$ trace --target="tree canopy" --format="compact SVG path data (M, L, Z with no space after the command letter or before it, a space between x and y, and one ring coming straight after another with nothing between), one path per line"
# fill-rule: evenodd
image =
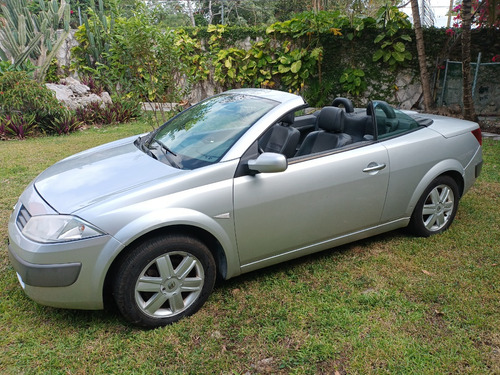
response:
M374 16L379 8L388 2L384 0L255 0L149 0L147 4L156 8L159 14L163 14L159 19L168 25L175 26L180 23L200 26L212 24L219 24L249 26L268 24L289 19L292 14L308 11L339 11L343 14L350 15L359 15ZM394 5L398 2L393 0Z

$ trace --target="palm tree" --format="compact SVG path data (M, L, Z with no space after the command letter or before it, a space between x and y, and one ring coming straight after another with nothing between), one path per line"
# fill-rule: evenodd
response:
M471 43L471 20L472 16L471 9L471 0L463 0L461 11L462 25L462 65L463 87L463 112L465 118L472 121L477 121L477 116L475 111L472 93L472 84L470 62L471 64L471 55L470 51Z
M422 26L421 22L419 9L418 0L411 0L412 14L415 31L416 42L419 65L420 71L420 75L424 99L424 109L428 110L433 107L432 93L431 93L428 70L427 69L425 48L424 43Z

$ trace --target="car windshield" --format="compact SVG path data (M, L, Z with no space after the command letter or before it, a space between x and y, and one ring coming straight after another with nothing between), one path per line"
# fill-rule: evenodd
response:
M165 157L169 163L183 169L193 169L218 162L240 137L244 133L260 118L280 103L268 99L242 94L223 94L208 99L196 105L181 113L166 123L159 129L150 143L151 146L157 146L162 149Z

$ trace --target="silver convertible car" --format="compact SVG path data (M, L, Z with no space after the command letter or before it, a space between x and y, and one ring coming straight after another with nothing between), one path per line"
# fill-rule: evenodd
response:
M449 118L398 111L382 101L371 102L366 109L355 109L350 101L344 98L335 99L331 105L312 112L300 96L277 91L258 89L241 89L226 92L207 99L181 113L153 132L105 144L62 160L40 174L21 195L9 222L9 252L10 260L27 295L40 304L73 309L102 309L110 299L128 321L139 326L151 328L171 323L197 311L209 297L217 277L224 279L301 256L406 226L416 235L427 236L443 232L453 222L459 200L480 174L482 163L481 131L476 123Z

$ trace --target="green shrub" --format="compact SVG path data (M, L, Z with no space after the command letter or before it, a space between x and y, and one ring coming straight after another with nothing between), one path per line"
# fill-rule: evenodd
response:
M16 115L22 115L24 119L33 117L35 125L31 127L34 132L36 130L42 133L54 134L53 128L55 120L68 116L69 110L58 101L52 91L43 85L28 77L27 72L5 72L0 78L0 115L4 119L8 117L17 119ZM8 128L4 123L4 129Z
M0 139L15 137L20 139L24 139L34 131L36 127L34 115L26 115L13 113L9 115L0 116Z
M108 103L92 102L85 106L76 109L76 117L78 121L87 125L107 125L115 123L120 123L127 122L140 116L140 103L136 100L120 98L114 98L112 103Z
M65 114L58 118L55 118L49 128L50 132L59 135L68 134L82 127L83 123L79 121L75 114L69 111L68 110Z

